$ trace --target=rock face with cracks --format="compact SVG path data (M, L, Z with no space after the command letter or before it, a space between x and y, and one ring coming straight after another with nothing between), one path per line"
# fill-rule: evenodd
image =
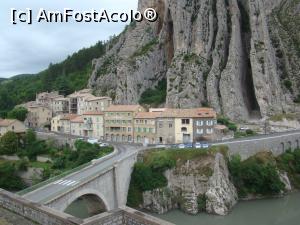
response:
M99 95L109 94L116 103L128 104L137 103L142 93L149 88L153 88L162 79L167 79L167 91L166 106L182 108L197 107L207 105L214 107L217 111L235 120L259 119L270 115L288 112L295 110L294 101L300 100L299 94L300 76L300 35L299 29L300 25L300 0L151 0L139 0L138 9L142 10L149 7L156 9L160 18L155 22L132 23L120 35L109 42L106 55L93 61L93 72L89 81L89 86Z
M233 206L237 203L238 198L236 189L229 179L229 174L226 162L222 154L218 153L214 156L208 156L201 159L191 160L188 161L184 164L173 169L166 171L165 175L168 181L168 186L164 188L161 188L149 191L143 193L143 208L150 210L150 211L162 214L176 208L180 208L183 211L190 214L197 214L198 212L203 210L211 214L224 215L228 214ZM202 204L198 203L202 199Z

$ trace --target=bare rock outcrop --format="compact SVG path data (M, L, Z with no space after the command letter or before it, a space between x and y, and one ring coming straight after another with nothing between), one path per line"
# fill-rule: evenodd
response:
M258 119L281 113L291 112L295 109L293 101L300 102L299 87L300 83L299 32L300 19L299 14L300 2L291 0L192 0L139 0L139 10L149 7L156 8L160 18L154 23L144 22L130 24L123 33L113 39L108 43L107 54L99 59L95 59L93 63L94 69L89 81L89 87L93 88L97 94L108 94L118 103L137 103L145 90L154 87L162 79L167 79L167 92L166 105L170 107L194 107L210 105L216 109L218 113L222 113L234 120L241 120Z
M188 161L184 164L179 166L177 164L176 168L166 171L165 175L168 181L168 187L157 189L143 193L143 208L147 209L160 214L167 212L172 209L179 208L183 211L190 214L197 214L199 211L204 210L211 214L225 215L229 213L231 209L237 202L238 196L235 188L229 179L229 174L226 162L222 154L218 153L214 156L212 155L201 159L197 159ZM205 201L204 205L199 205L199 199L204 199Z

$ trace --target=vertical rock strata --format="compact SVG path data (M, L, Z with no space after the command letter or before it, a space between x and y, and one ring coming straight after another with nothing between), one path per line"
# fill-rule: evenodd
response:
M184 164L166 172L166 176L168 180L168 187L157 189L143 193L143 208L160 214L168 212L170 210L178 208L187 213L195 215L202 210L212 214L225 215L229 213L232 208L237 202L238 196L235 188L229 179L229 172L226 163L222 154L218 153L214 156L198 160L193 160L189 161ZM199 198L204 200L204 205L200 205L205 208L199 208Z
M123 33L109 42L106 56L93 61L93 72L89 81L89 87L93 88L97 94L107 94L113 97L116 103L137 103L141 95L146 89L154 87L162 79L167 79L167 94L166 105L170 107L194 107L209 105L234 120L241 120L258 119L274 114L293 111L293 102L299 94L299 40L299 29L295 29L299 22L300 1L284 0L180 0L140 0L138 7L141 11L146 8L151 7L156 9L160 18L154 23L145 22L139 23L133 23L127 27ZM291 33L293 26L295 34ZM288 23L289 19L295 22Z

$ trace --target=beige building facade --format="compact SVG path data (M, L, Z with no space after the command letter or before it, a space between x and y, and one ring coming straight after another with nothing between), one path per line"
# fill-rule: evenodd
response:
M96 96L88 98L85 101L85 106L84 113L87 112L102 112L106 110L112 103L112 99L109 97L94 97Z
M134 124L133 120L137 113L145 111L143 107L139 105L112 105L106 110L105 111L105 140L109 141L118 142L133 142L134 140Z
M52 112L49 108L42 105L36 104L34 104L27 107L28 112L27 117L25 121L25 125L30 128L44 128L49 126L50 127L52 116Z
M70 120L70 126L71 134L77 136L83 136L84 132L83 127L84 129L84 121L82 116L79 116L75 117L76 118Z
M53 114L54 116L62 114L66 114L69 113L69 100L70 99L62 97L64 98L57 98L53 100L52 109Z
M21 134L26 132L25 124L20 121L15 119L3 119L5 120L0 119L0 137L1 137L9 131L11 131L18 134Z
M134 142L137 143L141 143L146 145L149 144L156 144L157 140L156 135L156 119L158 115L157 113L149 112L138 112L134 118Z
M87 112L82 115L84 123L83 128L83 136L89 137L91 138L95 138L100 140L104 140L104 114L105 113L92 111L93 112Z

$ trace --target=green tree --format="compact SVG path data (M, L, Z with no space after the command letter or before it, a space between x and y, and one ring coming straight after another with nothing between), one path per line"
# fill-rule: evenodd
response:
M12 119L16 119L20 121L24 122L27 116L28 112L28 110L26 108L22 107L19 107L15 108L9 112L8 111L7 118Z
M20 177L16 175L16 170L13 164L9 162L3 162L5 163L0 163L0 188L2 188L10 191L14 191L21 190L25 186Z
M3 154L12 155L18 152L19 146L19 140L17 135L13 132L9 131L0 138L0 154Z

